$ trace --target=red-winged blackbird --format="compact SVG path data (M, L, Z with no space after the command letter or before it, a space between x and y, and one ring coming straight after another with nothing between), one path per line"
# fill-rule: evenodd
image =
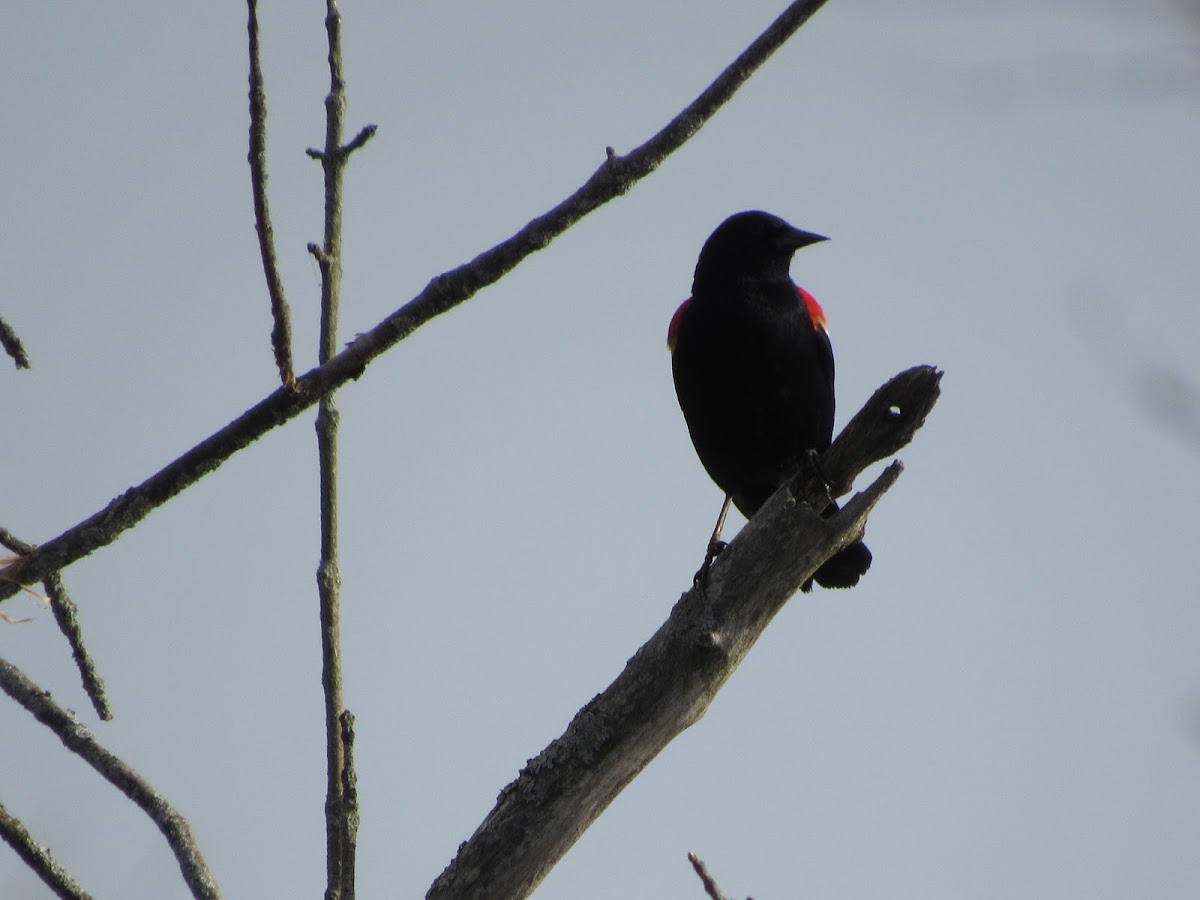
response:
M678 308L667 331L676 393L698 456L709 475L748 519L777 489L805 465L810 451L823 452L831 444L834 419L834 360L824 313L815 299L791 280L788 270L795 250L827 239L795 228L781 219L759 210L733 214L714 231L702 248L695 271L691 297ZM823 587L853 587L870 566L871 553L860 541L832 556L814 575Z

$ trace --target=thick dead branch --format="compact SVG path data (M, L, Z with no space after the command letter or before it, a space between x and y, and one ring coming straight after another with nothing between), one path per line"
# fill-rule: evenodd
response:
M831 518L825 519L795 496L815 498L817 510L827 503L825 488L819 484L785 485L769 500L714 563L708 576L679 599L665 624L629 661L615 681L576 715L564 734L539 754L499 796L496 806L429 890L427 900L525 898L624 787L678 734L702 717L714 697L778 611L823 562L862 534L868 514L903 469L897 460ZM821 460L839 483L850 484L862 470L907 443L936 401L940 371L920 366L901 374L878 391Z
M913 367L895 376L875 391L864 406L849 422L821 458L821 471L829 483L829 493L835 498L847 493L853 485L854 479L864 469L863 458L878 460L897 452L911 441L917 430L921 428L940 395L941 371L932 366L922 365ZM820 484L808 483L809 492L799 497L816 508L825 492Z
M29 585L114 541L120 534L270 430L294 418L328 394L361 375L368 364L431 319L459 305L502 277L535 251L543 248L583 217L628 190L688 140L719 109L764 62L822 6L825 0L798 0L790 5L711 85L654 136L626 156L611 154L575 193L501 243L459 267L434 278L423 291L328 362L298 378L296 390L279 389L139 485L131 488L94 515L40 546L36 553L14 566L8 577ZM0 601L18 592L18 586L0 582Z

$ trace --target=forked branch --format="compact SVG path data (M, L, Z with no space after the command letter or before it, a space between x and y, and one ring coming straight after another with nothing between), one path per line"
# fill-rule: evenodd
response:
M62 708L18 669L6 661L0 659L0 688L44 725L54 732L68 749L79 756L145 812L159 828L177 859L184 879L192 893L199 900L219 900L220 894L217 884L199 850L186 819L133 768L101 745L71 712Z
M815 513L828 502L824 484L806 482L781 487L715 561L707 577L682 596L656 634L631 658L615 681L576 715L564 734L540 753L500 795L496 806L427 893L427 900L505 899L526 897L615 797L673 738L702 717L714 697L782 606L829 557L861 536L868 514L903 469L897 460L829 520ZM841 483L849 484L863 469L908 443L936 401L941 372L924 365L903 373L878 390L821 460ZM812 498L813 506L796 498Z

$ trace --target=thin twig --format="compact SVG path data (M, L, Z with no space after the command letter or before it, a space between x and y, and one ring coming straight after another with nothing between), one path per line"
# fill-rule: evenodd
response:
M50 599L51 608L60 630L67 639L72 650L72 655L80 674L83 688L100 719L111 722L113 715L106 695L104 682L97 672L94 661L86 648L75 605L68 594L60 575L56 572L47 576L43 583Z
M17 567L23 564L23 559L37 548L22 541L0 526L0 543L15 555L0 560L0 586L7 584L13 585L16 591L23 591L48 604L49 598L38 594L28 585L22 582L16 574ZM32 620L28 618L15 618L0 612L0 621L9 624L24 624Z
M453 309L513 269L530 254L544 247L583 217L628 190L689 139L729 99L753 72L825 2L821 0L797 0L744 52L719 77L657 134L626 156L609 156L578 191L549 211L531 221L512 236L467 263L436 277L413 299L357 339L333 359L298 378L298 391L278 390L137 486L129 489L102 510L48 542L16 568L15 574L28 582L41 580L49 571L61 569L116 539L118 535L270 430L294 418L324 396L361 375L369 363L435 317ZM0 584L0 600L17 592L15 586Z
M316 423L320 477L320 560L317 575L320 610L322 657L322 681L325 705L327 768L326 824L327 840L327 877L326 900L353 900L355 877L354 841L345 791L347 756L343 728L344 702L340 631L340 574L338 556L337 460L339 415L332 391L321 396ZM326 26L331 90L326 98L326 141L320 160L324 174L325 204L324 242L316 256L322 277L319 361L323 365L336 355L341 276L342 208L343 173L349 155L341 147L346 105L345 84L342 67L339 14L334 0L327 0Z
M0 316L0 345L14 361L17 369L31 369L31 362L19 338L13 328Z
M105 694L104 683L98 674L94 662L87 651L77 617L77 609L68 594L59 574L53 571L43 581L57 624L72 648L72 654L80 673L83 687L99 717L106 722L112 720L112 713ZM18 555L27 556L36 550L35 546L21 540L4 528L0 526L0 544Z
M67 748L78 755L142 809L155 823L164 835L178 862L184 879L197 900L219 900L219 889L193 838L188 822L129 765L99 744L71 712L57 705L46 691L42 690L12 664L0 658L0 688L58 736Z
M379 126L370 124L363 127L353 139L340 147L340 153L346 157L366 144L368 140L375 136ZM304 152L311 158L318 161L326 159L327 155L325 150L313 148L309 148Z
M249 70L249 108L250 116L248 160L251 172L253 204L261 257L270 300L273 323L271 338L277 368L284 388L293 391L297 388L292 359L290 313L277 263L266 189L266 100L260 61L257 12L257 0L248 0Z
M696 854L689 852L687 857L697 875L701 880L707 894L713 900L729 900L723 892L708 872L704 863Z
M66 900L91 900L91 896L82 889L75 880L52 856L48 849L38 844L20 821L10 814L0 802L0 836L8 843L27 865L57 896Z
M32 553L37 549L36 546L23 541L18 538L5 528L0 525L0 545L2 545L14 553L22 556L26 556Z
M342 154L347 156L363 146L374 136L377 131L377 125L372 124L363 127L354 138L342 147Z

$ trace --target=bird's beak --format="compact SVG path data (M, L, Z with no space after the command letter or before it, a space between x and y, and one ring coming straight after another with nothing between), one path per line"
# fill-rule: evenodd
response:
M780 238L780 250L793 251L810 245L828 240L827 237L794 228Z

